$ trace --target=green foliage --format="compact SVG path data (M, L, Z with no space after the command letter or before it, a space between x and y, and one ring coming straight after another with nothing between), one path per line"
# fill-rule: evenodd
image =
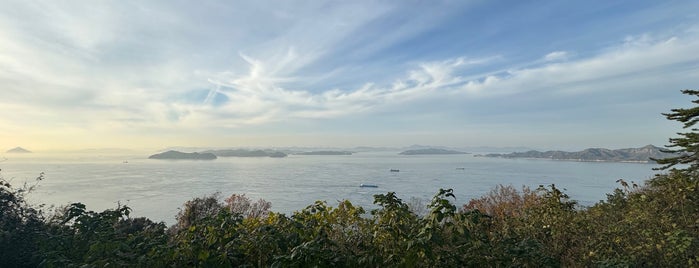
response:
M192 223L185 229L179 229L177 233L171 237L170 245L165 263L169 263L176 264L183 267L228 267L240 263L241 255L236 246L235 242L238 237L236 230L242 219L231 214L226 211L220 211L219 213Z
M371 228L372 238L372 244L382 246L376 249L378 254L373 260L383 266L391 265L416 266L422 258L425 258L425 254L422 250L421 243L423 243L416 238L420 232L418 218L401 199L396 196L394 192L390 192L384 195L382 194L374 196L374 203L382 207L372 211L373 219Z
M47 267L76 267L81 266L120 267L136 265L148 266L153 263L151 256L156 255L155 248L165 245L167 238L165 232L165 225L161 223L155 223L145 218L129 218L130 208L123 206L119 206L115 209L110 209L100 212L89 211L84 204L74 203L67 207L63 213L46 224L48 228L45 239L40 243L43 259L41 265Z
M686 171L695 173L699 171L699 134L694 126L699 120L699 106L696 107L671 109L671 113L664 114L667 119L677 121L683 123L683 128L692 130L691 132L677 133L680 137L672 138L669 139L670 145L665 147L671 148L663 151L665 152L678 154L679 156L662 159L654 159L657 163L665 165L659 169L667 169L679 164L690 164ZM683 90L682 93L696 97L699 97L699 90ZM699 105L699 98L692 101L692 102Z
M15 188L7 181L0 177L0 261L4 267L33 267L37 266L40 260L40 251L37 246L41 238L39 234L45 231L44 217L40 208L36 208L28 204L26 200L26 195L34 189L35 185L30 185L26 184L21 188ZM43 179L43 174L37 178L37 181Z
M144 218L129 218L130 208L123 206L101 212L88 211L82 203L72 204L53 217L44 218L39 210L30 208L23 200L24 191L13 189L4 180L1 188L3 236L3 265L10 267L120 267L129 266L152 267L263 267L546 267L569 266L697 266L699 247L699 197L697 181L685 172L673 171L668 174L657 176L642 187L624 187L609 194L607 200L588 208L581 208L556 186L540 187L534 191L524 188L521 192L511 187L500 186L485 196L471 202L458 212L452 201L455 195L451 189L440 189L428 206L426 215L418 216L394 193L375 195L375 203L380 207L368 213L344 200L334 208L320 201L290 216L267 211L264 200L257 202L259 210L244 195L235 195L222 202L214 195L188 201L179 215L177 224L169 228Z
M274 266L283 267L319 267L331 266L335 267L358 266L366 266L375 262L367 253L372 251L373 245L370 244L371 238L369 231L370 221L363 217L365 211L360 207L355 207L348 201L343 201L339 203L337 208L330 207L324 202L318 202L294 214L291 218L292 231L288 235L294 239L288 252L280 254Z
M677 267L696 266L699 249L697 228L699 221L697 201L696 185L685 172L673 171L668 174L658 176L650 181L643 187L619 189L609 195L607 201L598 203L581 214L586 239L578 242L578 250L575 261L590 266L595 265L654 266L672 266Z

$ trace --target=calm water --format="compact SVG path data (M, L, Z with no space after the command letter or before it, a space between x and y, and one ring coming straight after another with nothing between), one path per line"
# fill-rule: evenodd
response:
M273 211L288 213L304 208L317 200L325 200L334 206L338 200L347 199L366 208L372 208L373 195L393 191L405 201L418 197L426 202L441 188L453 188L457 198L455 203L462 204L487 192L498 184L526 185L535 188L539 185L556 184L581 204L589 205L602 199L618 185L615 181L620 178L639 182L651 178L656 172L651 169L657 165L629 163L603 163L518 159L480 158L469 155L403 156L394 153L382 152L378 153L359 153L349 156L290 156L286 158L222 158L212 161L174 161L150 160L142 156L99 156L76 155L59 157L35 155L10 158L0 163L3 178L10 179L16 187L26 180L32 181L41 172L45 172L45 179L30 197L32 202L59 205L78 202L86 203L89 209L98 211L116 207L117 202L133 207L133 216L145 216L155 220L173 223L179 208L186 200L218 192L224 197L234 193L244 193L253 199L262 198L271 202ZM359 188L362 183L376 184L379 188ZM398 168L401 172L388 172Z

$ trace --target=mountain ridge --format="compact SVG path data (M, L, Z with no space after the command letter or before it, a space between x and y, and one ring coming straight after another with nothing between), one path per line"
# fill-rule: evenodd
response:
M475 156L490 157L513 158L529 158L559 160L584 161L632 162L644 162L648 163L655 162L651 159L659 159L676 156L677 155L661 152L662 148L652 145L648 145L638 148L609 149L603 148L588 148L581 151L574 152L558 151L547 151L543 152L534 150L523 152L515 152L507 154L493 154L477 155Z
M407 150L400 153L398 154L403 155L445 155L450 154L448 155L457 154L470 154L466 152L437 148L426 148L424 149L417 149Z
M172 150L152 155L148 157L149 159L172 160L211 160L218 159L216 155L209 153L199 153L195 152L191 153L185 153L177 151Z

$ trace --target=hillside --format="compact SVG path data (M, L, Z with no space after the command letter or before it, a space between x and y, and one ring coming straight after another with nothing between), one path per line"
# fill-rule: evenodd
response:
M407 150L400 153L398 154L403 155L439 155L458 154L467 154L469 153L457 151L445 149L431 148L427 148L425 149L421 149Z
M651 158L660 159L673 156L672 154L662 153L661 148L653 145L649 145L639 148L629 148L613 150L602 148L590 148L576 152L554 151L547 151L543 152L537 151L517 152L506 154L493 154L479 155L477 156L511 158L534 158L558 160L587 161L631 162L652 162Z
M210 153L215 155L219 157L273 157L277 158L286 157L286 153L281 152L277 151L265 150L256 150L234 149L223 149L219 150L209 150L201 152L203 153Z
M175 160L211 160L218 159L216 155L209 153L185 153L177 151L171 151L173 150L161 153L152 155L147 158L152 159Z
M309 151L311 152L307 152L295 153L298 155L352 155L353 153L354 152L346 151Z

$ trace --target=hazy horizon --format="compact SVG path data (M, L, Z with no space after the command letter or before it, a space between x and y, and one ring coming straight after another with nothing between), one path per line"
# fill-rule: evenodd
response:
M682 126L667 120L660 114L692 103L679 90L696 88L699 74L699 1L622 1L590 3L586 1L435 1L408 4L398 1L306 2L242 1L207 1L203 2L137 1L69 2L8 0L0 11L0 146L6 150L19 146L34 151L73 151L88 148L113 148L155 150L170 147L399 147L421 144L459 148L474 146L548 148L573 150L592 147L633 148L651 144L662 147Z
M522 152L531 150L542 151L580 151L592 148L601 148L614 150L618 149L639 148L649 145L660 147L664 145L650 144L628 147L602 147L598 146L588 147L540 147L518 146L452 146L421 144L414 144L402 146L354 146L350 147L334 146L204 146L200 147L196 146L171 146L155 148L120 148L116 147L106 148L90 148L68 149L41 150L36 151L20 146L0 150L0 156L24 156L31 157L32 154L50 154L54 155L67 154L86 154L93 153L113 155L147 154L172 150L184 152L199 152L209 150L234 149L253 150L271 150L294 151L340 150L351 150L356 153L360 152L383 151L400 151L418 148L441 148L455 150L460 150L467 153L490 153L497 152L501 153L518 152ZM29 153L19 153L9 152L10 149L21 148L29 151Z

